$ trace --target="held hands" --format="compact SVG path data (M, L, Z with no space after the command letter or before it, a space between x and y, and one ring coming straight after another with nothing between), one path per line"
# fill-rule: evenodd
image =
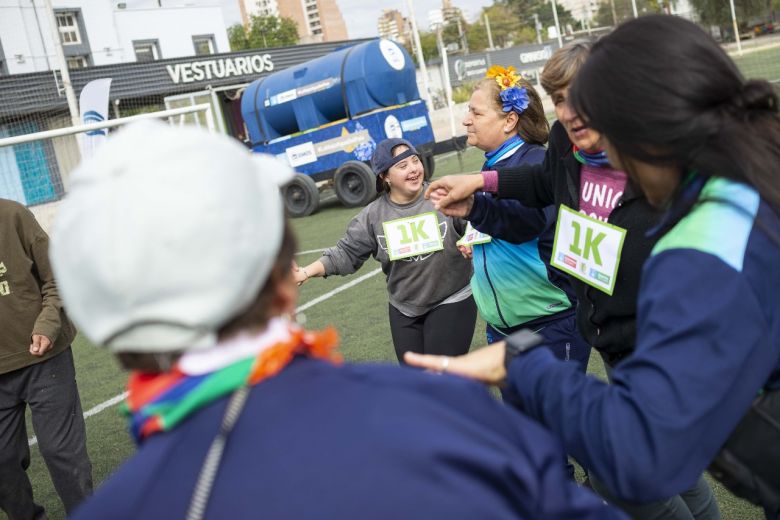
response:
M39 334L33 334L31 338L31 344L29 350L30 354L34 356L40 357L50 350L52 346L51 340L47 337L43 335Z
M471 260L473 257L473 249L471 246L460 245L458 248L464 258Z
M292 274L296 285L300 287L304 283L310 278L305 268L299 267L295 261L293 261L292 266Z
M469 214L473 205L473 194L484 187L482 174L471 174L469 175L446 176L431 183L425 193L425 197L430 199L434 203L434 207L445 215L457 217L464 217Z
M404 353L404 361L410 365L438 372L446 372L459 375L491 385L500 385L506 380L506 372L504 364L505 350L505 343L501 341L487 346L465 355L454 357L431 355L425 355L408 352Z

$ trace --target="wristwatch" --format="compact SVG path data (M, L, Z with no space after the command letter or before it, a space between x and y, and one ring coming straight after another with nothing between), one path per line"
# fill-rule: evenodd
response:
M543 338L540 334L535 333L528 329L523 329L505 338L505 353L504 364L507 374L509 371L509 366L512 360L517 356L529 351L543 343Z

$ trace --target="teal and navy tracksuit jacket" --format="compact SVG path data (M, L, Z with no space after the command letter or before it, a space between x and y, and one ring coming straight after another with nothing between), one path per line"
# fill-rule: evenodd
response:
M539 328L552 321L573 315L576 300L569 281L565 275L549 267L555 229L557 208L551 206L543 209L527 208L516 200L496 198L489 194L477 193L472 210L467 218L477 230L494 236L511 237L512 242L495 238L491 242L473 247L474 273L471 280L472 292L481 315L490 326L506 335L520 328ZM483 170L538 164L544 160L545 148L517 140L485 163Z
M596 475L621 498L641 502L665 498L690 488L716 455L762 388L780 388L780 217L751 186L725 179L690 176L657 232L663 234L643 268L638 307L636 351L614 368L611 386L580 373L573 367L556 361L545 349L536 349L511 361L508 388L521 401L523 409L563 440L565 450Z

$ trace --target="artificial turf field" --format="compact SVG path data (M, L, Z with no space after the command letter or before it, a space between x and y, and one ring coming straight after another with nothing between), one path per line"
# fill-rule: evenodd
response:
M370 275L378 269L378 263L371 259L353 276L313 280L302 287L299 299L300 307L364 276L363 280L304 310L307 328L318 329L333 324L341 335L341 350L347 360L355 362L395 362L387 316L386 290L382 273ZM134 450L125 428L125 421L116 405L110 405L86 419L89 452L93 465L93 475L96 486L106 479ZM83 409L89 411L123 392L126 377L108 353L89 344L79 335L73 346ZM342 234L349 220L359 212L359 208L347 209L340 206L333 195L327 196L319 212L309 217L292 221L299 240L299 251L317 250L333 245ZM50 519L64 519L64 510L54 490L36 444L31 449L31 465L29 471L37 501L45 507ZM715 490L724 518L738 520L764 518L757 509L738 499L716 485ZM473 148L463 155L464 167L462 171L455 156L437 158L436 176L463 171L474 171L481 166L481 155ZM589 370L598 377L604 377L603 367L597 355L592 355ZM471 347L484 345L484 323L479 320ZM296 260L304 266L316 259L318 252L299 255ZM28 420L28 431L33 435Z

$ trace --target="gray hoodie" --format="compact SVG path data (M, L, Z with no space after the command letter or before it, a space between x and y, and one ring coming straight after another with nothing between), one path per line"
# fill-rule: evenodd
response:
M325 267L325 275L348 275L359 269L371 255L379 262L386 277L389 302L402 313L408 316L420 316L469 286L472 269L471 261L464 258L458 250L456 244L463 234L466 224L464 220L445 216L435 210L432 203L422 196L410 203L402 205L391 201L388 194L384 193L360 212L348 225L345 236L339 240L336 246L325 250L320 260ZM392 261L388 257L382 222L413 216L428 212L436 212L445 249L433 253Z

